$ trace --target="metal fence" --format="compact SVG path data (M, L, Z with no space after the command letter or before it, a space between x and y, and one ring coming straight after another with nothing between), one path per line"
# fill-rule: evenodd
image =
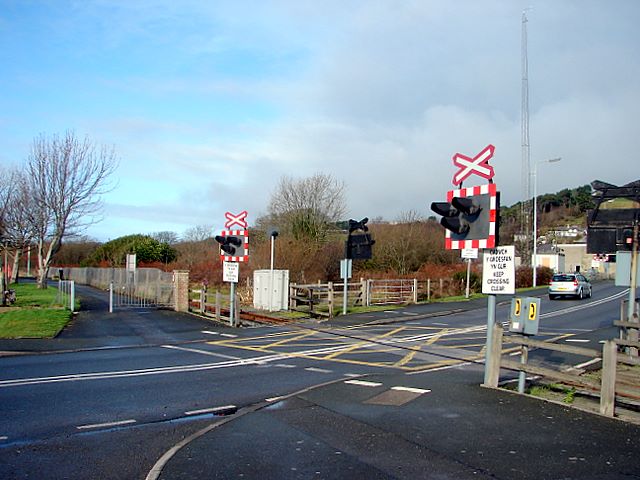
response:
M63 306L63 308L71 310L73 313L75 306L75 282L72 280L58 280L58 291L55 303Z
M162 307L173 308L175 304L174 281L173 273L166 272L153 268L138 268L134 271L121 268L56 268L51 271L62 275L64 279L110 291L110 311L114 308L153 308Z

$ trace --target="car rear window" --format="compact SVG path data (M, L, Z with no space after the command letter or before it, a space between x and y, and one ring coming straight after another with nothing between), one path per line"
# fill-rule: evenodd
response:
M573 281L574 279L574 275L554 275L552 279L552 281L557 282L564 282Z

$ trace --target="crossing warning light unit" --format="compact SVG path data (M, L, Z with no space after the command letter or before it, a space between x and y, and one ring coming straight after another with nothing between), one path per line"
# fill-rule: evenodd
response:
M430 209L442 217L440 222L445 228L445 245L446 249L483 248L495 248L497 244L498 226L499 193L494 182L483 185L447 191L447 202L433 202Z
M222 261L229 262L248 262L249 254L249 234L248 230L223 230L220 235L215 237L215 239L220 245L220 257Z
M372 247L375 243L368 231L368 225L367 227L368 218L364 217L361 221L349 220L349 226L348 237L345 243L345 257L348 259L372 259ZM360 230L366 233L352 233L358 231Z

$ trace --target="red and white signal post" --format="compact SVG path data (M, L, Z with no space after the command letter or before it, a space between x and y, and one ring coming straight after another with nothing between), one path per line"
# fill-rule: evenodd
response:
M236 285L239 280L239 263L249 261L249 238L248 223L246 219L248 215L247 211L242 211L241 213L235 214L228 212L225 213L226 222L225 223L226 230L222 230L220 235L215 237L216 241L220 244L220 258L223 263L223 281L230 283L230 310L229 317L231 326L237 326L238 314L238 309L236 303ZM229 230L236 225L242 229L234 230Z

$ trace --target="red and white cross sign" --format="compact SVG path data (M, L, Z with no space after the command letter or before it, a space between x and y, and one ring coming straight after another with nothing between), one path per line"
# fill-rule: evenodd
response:
M472 158L457 152L453 157L453 163L461 169L453 175L453 185L459 185L472 174L475 174L483 177L486 179L491 179L494 175L494 168L488 164L489 159L493 156L495 148L494 146L490 144L482 150L479 154Z
M229 212L224 213L227 220L225 223L225 228L230 229L233 225L237 225L244 229L248 228L248 224L245 218L249 215L247 211L243 211L236 215Z

